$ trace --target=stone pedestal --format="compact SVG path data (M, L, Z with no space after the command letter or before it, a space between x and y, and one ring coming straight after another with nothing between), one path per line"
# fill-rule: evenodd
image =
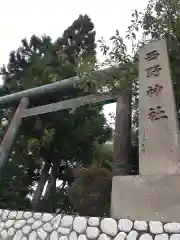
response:
M133 176L117 176L113 177L112 185L111 208L111 216L115 218L128 218L134 220L143 220L150 221L148 220L166 221L180 221L180 175L174 175L169 174L165 175L161 175Z

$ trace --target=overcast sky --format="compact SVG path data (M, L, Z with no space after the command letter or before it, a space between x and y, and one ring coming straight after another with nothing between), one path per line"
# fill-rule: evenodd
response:
M118 29L120 34L124 35L127 27L130 23L132 11L133 9L144 10L147 4L148 0L105 0L107 1L99 0L93 0L89 1L81 0L33 0L29 1L25 0L0 0L0 31L1 35L0 42L0 65L7 64L10 51L18 48L23 37L30 38L32 34L41 35L48 34L53 40L60 36L67 27L71 25L74 20L77 19L80 14L88 14L95 26L96 30L96 39L103 37L107 39L114 34L115 30ZM109 111L115 111L115 105L110 105L105 108L105 114L107 115Z

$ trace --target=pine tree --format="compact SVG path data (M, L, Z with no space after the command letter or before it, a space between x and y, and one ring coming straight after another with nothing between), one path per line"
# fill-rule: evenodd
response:
M32 205L33 210L47 211L54 212L60 208L65 211L70 211L71 208L67 193L67 186L71 185L73 181L73 170L74 166L89 166L93 158L93 146L94 142L103 143L109 138L111 131L106 122L101 106L84 106L77 109L73 112L69 110L63 110L59 112L34 117L25 120L21 128L20 133L21 138L18 138L11 157L13 163L18 165L19 169L21 164L24 168L29 168L21 175L30 190L34 184L38 184L33 198ZM64 32L63 36L58 38L54 43L49 36L38 37L33 35L29 41L23 39L20 47L15 51L11 52L8 65L0 69L4 79L4 89L6 94L16 92L50 83L77 75L78 61L90 61L95 67L95 35L94 26L89 17L85 15L80 17ZM66 94L65 98L57 94L51 97L39 98L35 102L31 102L31 106L35 106L54 102L84 94L80 88L78 91L70 92ZM41 195L47 180L48 183L44 197ZM56 184L57 180L62 181L62 185L56 189ZM20 198L24 200L29 192L25 192ZM59 196L64 200L63 204L59 205ZM19 200L16 204L17 208L21 208ZM3 196L5 190L1 190L1 196ZM19 157L23 159L19 165ZM30 207L28 202L26 207ZM7 208L9 203L7 201Z

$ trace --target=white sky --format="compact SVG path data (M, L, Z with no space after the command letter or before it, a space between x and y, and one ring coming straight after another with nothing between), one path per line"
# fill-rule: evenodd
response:
M103 37L107 39L113 35L116 29L118 29L121 35L124 35L128 25L130 24L132 10L137 9L143 11L147 4L148 0L105 0L107 1L99 0L93 0L89 1L81 0L50 0L52 1L44 0L0 0L0 35L0 65L7 64L10 51L18 48L23 37L30 38L32 34L41 35L48 34L53 40L60 36L67 27L71 25L74 20L77 19L80 14L88 14L95 26L96 30L96 38L97 40ZM105 111L106 117L109 112L115 112L115 104L112 104L105 107Z

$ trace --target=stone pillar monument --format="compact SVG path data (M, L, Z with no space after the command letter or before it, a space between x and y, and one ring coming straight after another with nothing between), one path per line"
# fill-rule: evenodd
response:
M180 155L178 127L174 98L169 65L167 48L165 39L159 41L155 41L142 47L139 53L139 87L140 91L139 104L140 115L139 120L139 176L114 176L112 182L111 215L114 217L127 217L133 219L145 220L180 221Z
M139 123L140 127L139 132L139 160L140 174L144 175L148 174L172 174L179 173L180 167L178 132L177 118L174 101L174 97L171 80L168 58L167 49L165 40L153 42L140 49L139 64L139 74L140 96L139 100L140 114Z

